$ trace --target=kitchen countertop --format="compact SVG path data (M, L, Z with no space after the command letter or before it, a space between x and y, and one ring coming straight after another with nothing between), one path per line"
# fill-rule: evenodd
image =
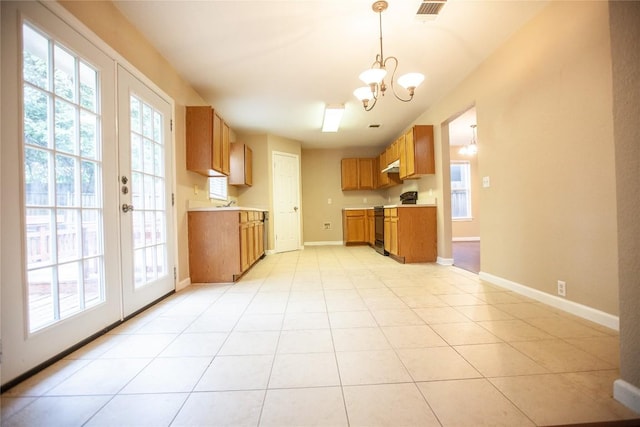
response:
M433 203L429 204L399 204L387 205L383 205L384 208L400 208L421 207L436 207L437 205Z
M239 206L234 205L230 206L226 206L216 205L210 202L205 201L189 200L188 205L187 211L191 212L206 211L210 211L214 212L219 211L260 211L265 212L269 209L262 208Z
M404 204L384 205L381 207L386 208L397 208L420 207L436 207L438 206L434 203L430 203L426 204ZM365 210L372 209L375 207L371 206L367 206L369 207L346 207L342 209L344 210Z
M231 206L227 207L221 206L212 206L208 207L191 207L187 210L190 212L205 211L210 211L214 212L221 211L258 211L262 212L267 211L267 209L259 208L248 207L238 206Z

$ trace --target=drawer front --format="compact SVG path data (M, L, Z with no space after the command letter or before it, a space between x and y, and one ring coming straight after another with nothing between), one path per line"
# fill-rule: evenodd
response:
M364 216L364 210L346 210L344 214L348 217L360 216Z
M384 216L387 217L397 217L398 215L398 209L396 208L385 208L384 211Z
M248 222L248 213L250 212L244 211L240 211L239 213L239 217L240 223L244 223Z

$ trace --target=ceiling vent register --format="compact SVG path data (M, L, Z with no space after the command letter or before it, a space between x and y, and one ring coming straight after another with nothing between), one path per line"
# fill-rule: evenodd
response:
M438 15L445 4L447 0L443 0L439 1L426 1L421 4L415 16L420 19L435 19Z

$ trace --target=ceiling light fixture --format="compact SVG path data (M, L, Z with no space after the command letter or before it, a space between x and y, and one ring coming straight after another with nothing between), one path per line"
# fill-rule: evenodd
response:
M408 91L409 97L403 98L397 94L394 84L395 75L398 65L398 60L395 56L384 57L383 52L382 21L382 12L388 8L388 2L383 0L374 2L372 6L373 11L379 14L380 53L376 55L376 59L371 68L361 73L359 77L367 86L361 87L355 90L354 94L363 104L365 111L371 111L377 102L379 96L383 96L387 88L384 79L387 74L387 61L393 60L393 71L391 75L390 86L395 97L399 100L407 103L413 99L415 88L419 86L424 79L424 75L420 73L412 72L399 77L397 83L403 87ZM371 99L373 102L369 106Z
M344 112L344 105L327 105L325 109L323 124L322 128L322 132L337 132Z
M459 154L464 155L472 156L476 154L477 154L478 150L476 136L476 129L477 125L473 124L472 126L471 124L472 132L472 138L470 143L464 146L459 150Z

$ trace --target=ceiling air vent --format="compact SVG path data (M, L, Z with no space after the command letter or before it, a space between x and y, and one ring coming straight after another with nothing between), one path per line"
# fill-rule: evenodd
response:
M416 14L416 18L422 20L431 20L436 18L445 4L447 0L439 0L435 1L423 1L420 6Z

